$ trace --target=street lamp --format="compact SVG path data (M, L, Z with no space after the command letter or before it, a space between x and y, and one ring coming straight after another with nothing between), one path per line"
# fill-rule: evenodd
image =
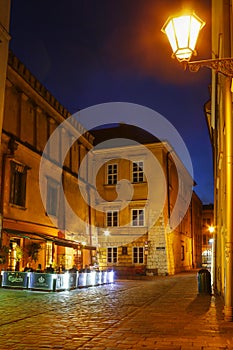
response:
M103 234L105 235L103 236L107 236L106 237L110 235L110 231L107 229L105 229Z
M208 230L210 233L214 233L215 231L215 230L214 226L210 225L212 226L209 226Z
M192 55L196 55L195 47L199 34L200 30L205 26L205 22L200 19L197 15L193 13L193 14L178 16L172 16L168 18L161 30L167 35L169 41L173 51L172 58L176 57L178 61L183 63L185 68L188 66L190 71L196 72L202 67L207 67L212 69L225 75L226 76L233 77L233 58L213 59L194 61L190 62Z
M167 36L173 51L173 57L175 56L180 62L189 61L192 55L196 53L195 48L199 33L205 24L206 23L194 14L190 15L186 15L177 17L169 17L162 29L162 30Z

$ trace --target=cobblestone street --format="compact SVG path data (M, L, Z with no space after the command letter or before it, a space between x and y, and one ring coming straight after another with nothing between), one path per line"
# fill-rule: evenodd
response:
M83 349L105 350L126 349L153 349L182 350L233 349L233 324L225 322L222 314L223 306L220 298L197 294L197 282L195 273L187 273L169 277L157 277L153 280L124 280L118 281L111 285L107 285L57 293L36 292L19 290L0 289L0 350L29 350L64 349L68 350Z

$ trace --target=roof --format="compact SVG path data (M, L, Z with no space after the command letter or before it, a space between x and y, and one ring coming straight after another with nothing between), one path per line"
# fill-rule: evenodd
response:
M94 144L95 146L100 143L111 139L118 138L129 139L137 142L141 144L160 143L161 141L156 137L143 129L140 128L136 126L122 123L120 124L110 124L109 126L105 126L90 130L90 132L94 137Z

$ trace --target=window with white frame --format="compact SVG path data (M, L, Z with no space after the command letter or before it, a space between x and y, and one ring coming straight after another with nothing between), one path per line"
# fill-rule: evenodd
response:
M107 262L110 263L117 263L117 247L108 247L107 250Z
M107 167L107 184L111 185L112 184L117 184L117 176L118 168L117 164L108 164Z
M132 179L133 183L143 182L144 180L144 165L143 161L134 161L132 165Z
M145 226L145 214L144 209L132 209L132 226Z
M48 178L47 181L47 192L46 207L46 211L48 215L50 215L57 216L58 204L58 189L59 187L58 182L51 178Z
M106 214L106 223L108 227L118 226L118 211L108 211Z
M144 252L143 247L133 247L133 263L137 263L142 264L144 263Z

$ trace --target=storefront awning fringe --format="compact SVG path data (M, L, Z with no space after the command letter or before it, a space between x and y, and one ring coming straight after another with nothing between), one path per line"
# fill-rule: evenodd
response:
M35 232L26 232L15 230L4 228L4 232L21 237L27 239L37 240L41 240L45 242L48 241L54 242L56 245L66 247L70 247L74 249L81 249L81 248L89 250L96 250L96 247L87 245L83 246L82 245L81 243L70 240L69 240L65 238L58 237L47 234Z

